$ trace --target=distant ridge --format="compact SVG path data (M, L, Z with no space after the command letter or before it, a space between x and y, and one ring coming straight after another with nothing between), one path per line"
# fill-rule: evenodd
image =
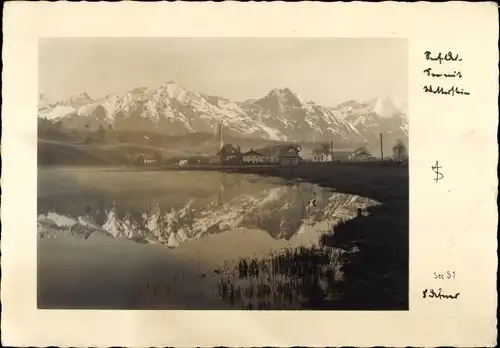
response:
M176 135L199 132L217 134L219 125L223 122L225 134L236 137L249 137L280 141L312 141L316 142L331 141L342 143L372 142L381 133L385 133L389 136L406 139L408 135L408 126L406 114L394 105L390 98L385 97L364 101L348 101L335 106L323 106L311 101L305 101L288 88L276 88L260 99L253 98L244 102L238 102L225 98L187 90L173 81L169 81L156 88L137 87L121 95L113 94L94 100L85 91L66 100L52 103L44 94L39 97L38 118L59 125L62 129L83 130L94 130L111 127L117 130L130 130L154 132L166 135Z

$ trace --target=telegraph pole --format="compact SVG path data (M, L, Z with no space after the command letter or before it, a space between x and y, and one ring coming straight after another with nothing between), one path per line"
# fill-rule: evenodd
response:
M381 157L382 161L384 159L383 152L383 135L384 134L380 133L380 139L381 153Z
M333 140L331 140L330 143L330 148L331 158L331 162L333 162Z

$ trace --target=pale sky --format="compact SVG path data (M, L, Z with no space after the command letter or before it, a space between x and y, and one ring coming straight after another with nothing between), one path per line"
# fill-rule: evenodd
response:
M45 94L52 100L60 100L85 91L93 98L98 98L110 93L122 93L140 86L157 87L166 82L173 80L186 89L229 98L238 101L265 96L271 89L288 87L305 100L310 99L320 104L331 105L351 99L366 99L382 96L390 96L399 104L407 101L408 81L408 45L406 39L320 38L290 39L274 38L90 38L58 38L41 40L39 44L39 92Z

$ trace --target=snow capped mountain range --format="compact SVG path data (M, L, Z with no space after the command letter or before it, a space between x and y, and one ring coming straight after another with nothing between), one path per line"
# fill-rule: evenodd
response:
M219 122L223 124L226 133L233 136L247 137L286 141L333 141L357 143L369 141L380 132L394 133L398 136L407 137L407 119L405 113L388 98L378 98L364 102L350 101L334 106L323 106L311 101L304 101L288 88L274 89L261 99L255 99L239 102L194 91L188 91L171 80L157 88L139 87L121 95L113 94L94 100L85 92L64 101L50 102L44 94L39 96L38 117L69 129L104 129L153 131L168 135L174 135L198 132L215 133Z

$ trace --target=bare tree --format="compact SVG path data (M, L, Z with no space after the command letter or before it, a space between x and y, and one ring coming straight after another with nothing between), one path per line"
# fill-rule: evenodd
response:
M405 145L404 145L403 141L398 139L392 149L393 151L393 157L396 162L402 162L405 158L407 154L407 150Z

